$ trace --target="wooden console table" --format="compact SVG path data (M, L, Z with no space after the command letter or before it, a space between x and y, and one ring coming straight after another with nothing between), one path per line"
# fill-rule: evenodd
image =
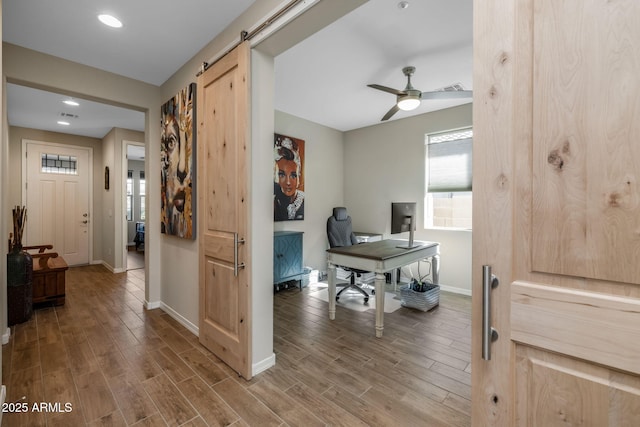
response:
M336 266L342 266L375 272L376 312L375 332L377 337L382 337L384 325L383 319L384 315L385 272L413 263L425 258L432 258L433 284L439 284L439 243L433 242L415 241L416 247L410 249L398 248L399 245L407 245L407 240L382 240L373 242L341 247L335 247L327 250L329 275L328 280L329 316L331 320L335 319L336 307Z

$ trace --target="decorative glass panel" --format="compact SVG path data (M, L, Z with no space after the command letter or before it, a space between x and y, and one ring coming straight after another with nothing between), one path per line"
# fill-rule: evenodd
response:
M76 175L78 174L77 167L77 159L75 156L52 154L41 154L41 172L46 173L59 174Z

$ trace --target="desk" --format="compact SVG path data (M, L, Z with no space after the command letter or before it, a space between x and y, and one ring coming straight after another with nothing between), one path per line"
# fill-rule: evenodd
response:
M334 321L336 309L336 266L342 266L375 272L376 312L376 319L375 323L376 337L382 337L384 325L383 319L384 315L384 298L385 290L385 272L428 258L432 259L433 284L439 284L439 243L433 242L416 241L413 243L421 246L410 249L403 249L396 246L408 244L406 240L383 240L349 246L332 248L327 250L328 258L328 282L329 318Z

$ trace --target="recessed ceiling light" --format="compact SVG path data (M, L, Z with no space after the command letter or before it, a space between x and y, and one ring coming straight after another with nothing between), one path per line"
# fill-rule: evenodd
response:
M398 8L403 9L407 9L409 6L409 2L407 1L400 1L398 4Z
M69 99L70 100L64 100L63 103L70 106L77 106L81 105L77 102Z
M98 15L98 19L104 24L111 27L116 28L120 28L123 26L122 22L115 17L111 15L107 14L100 14L102 15Z
M65 126L69 126L70 124L69 122L63 121L57 121L57 124Z

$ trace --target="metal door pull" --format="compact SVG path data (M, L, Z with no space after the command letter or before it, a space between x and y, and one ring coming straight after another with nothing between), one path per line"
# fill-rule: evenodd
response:
M491 273L491 265L483 265L483 278L482 282L483 288L482 326L482 358L485 360L491 360L491 342L498 340L498 333L491 325L491 290L499 285L499 281L497 277Z

